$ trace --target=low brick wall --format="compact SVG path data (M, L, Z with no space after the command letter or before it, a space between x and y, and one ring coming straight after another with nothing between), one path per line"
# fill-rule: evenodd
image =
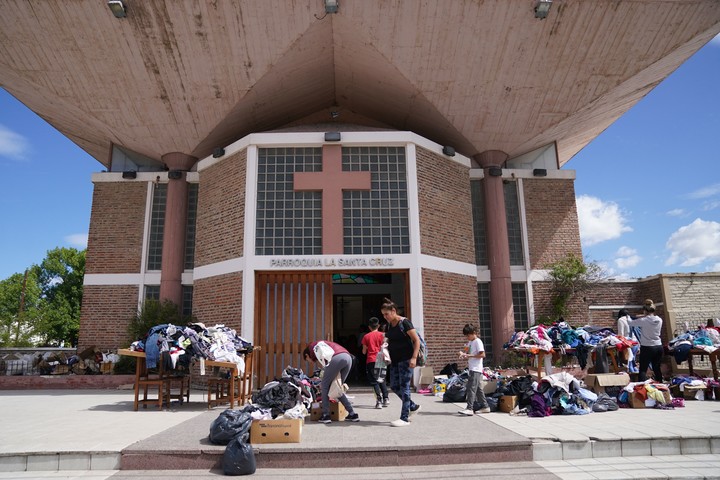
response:
M135 379L135 375L74 375L55 375L43 376L35 375L13 376L0 376L0 390L30 390L73 389L116 389L121 386L127 386L131 389Z

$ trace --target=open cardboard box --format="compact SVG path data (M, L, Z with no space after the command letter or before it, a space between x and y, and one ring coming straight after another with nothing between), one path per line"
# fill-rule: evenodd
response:
M590 390L597 394L605 393L605 387L614 386L624 387L630 383L630 376L626 373L619 373L617 374L609 373L603 374L588 374L584 380L589 390Z

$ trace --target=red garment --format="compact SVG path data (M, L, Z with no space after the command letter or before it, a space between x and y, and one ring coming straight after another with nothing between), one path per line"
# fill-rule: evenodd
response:
M381 349L384 342L384 334L377 330L371 332L366 334L363 338L361 343L367 348L367 363L375 363L377 356Z
M326 340L322 340L334 350L334 354L345 353L350 353L345 348L338 344L334 342ZM309 358L313 361L317 361L314 351L314 346L320 341L316 341L309 344Z

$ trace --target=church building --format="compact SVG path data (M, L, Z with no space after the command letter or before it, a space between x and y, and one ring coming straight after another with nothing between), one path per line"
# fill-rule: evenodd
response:
M582 257L574 188L575 172L562 167L579 151L720 31L720 9L717 1L510 0L434 2L337 1L187 2L148 0L54 2L9 0L0 21L0 85L97 159L90 223L79 349L93 344L103 349L126 347L128 321L147 298L172 301L205 325L226 324L262 349L256 364L259 382L277 375L287 364L308 368L300 356L307 343L325 337L356 350L362 329L387 297L393 300L426 338L434 367L455 361L464 323L478 324L492 364L515 329L525 329L548 311L547 265L571 254Z

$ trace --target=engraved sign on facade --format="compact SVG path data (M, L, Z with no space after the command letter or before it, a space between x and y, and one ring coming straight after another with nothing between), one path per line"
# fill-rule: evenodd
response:
M376 268L379 267L394 267L394 258L390 257L363 258L345 257L329 257L327 258L294 258L270 259L270 267L277 268L313 268L364 267Z

